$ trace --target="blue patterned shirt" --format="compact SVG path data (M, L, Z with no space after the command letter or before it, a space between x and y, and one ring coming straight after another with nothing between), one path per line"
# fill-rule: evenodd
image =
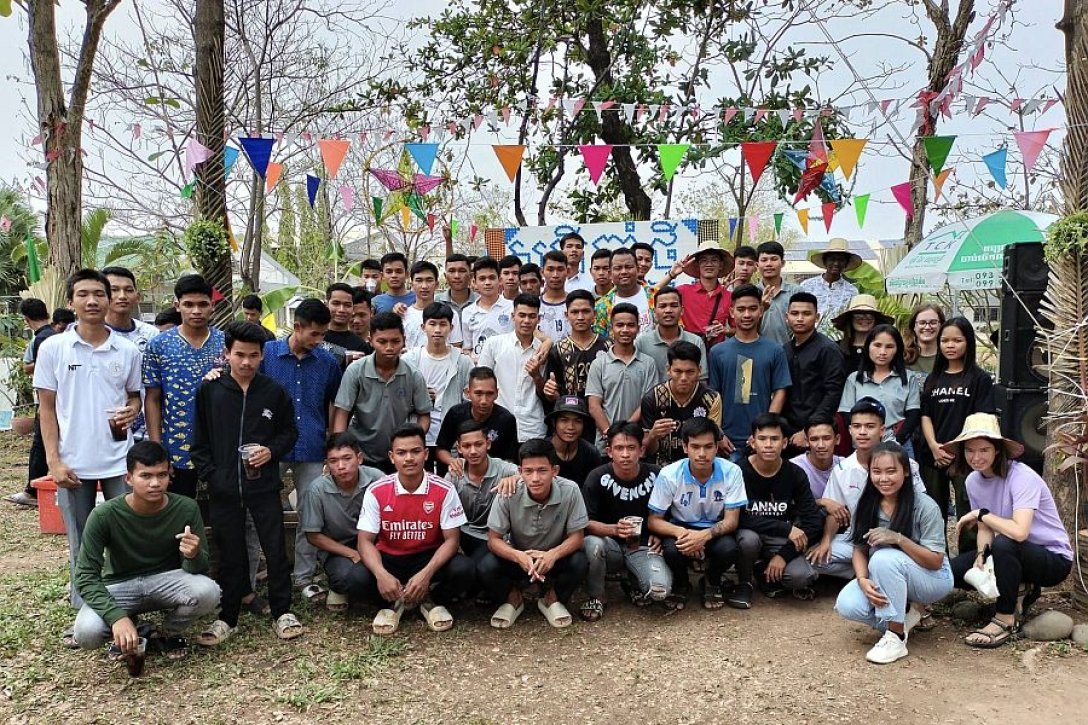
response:
M260 371L279 383L293 399L298 437L292 452L283 460L297 462L316 462L324 460L329 405L334 399L339 388L342 375L339 363L333 355L325 349L317 348L299 358L291 351L288 343L289 337L265 343Z
M209 336L200 348L194 348L180 333L180 328L174 328L160 334L148 341L143 358L143 383L145 388L160 388L162 392L162 442L170 454L171 462L176 469L192 469L190 457L195 417L195 398L204 376L214 367L225 362L224 336L222 331L209 327Z

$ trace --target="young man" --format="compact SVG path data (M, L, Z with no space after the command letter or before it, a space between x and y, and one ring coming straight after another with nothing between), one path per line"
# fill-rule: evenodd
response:
M403 355L403 360L420 372L425 381L432 404L426 438L429 453L432 460L445 412L463 401L463 392L469 381L469 374L473 366L470 359L448 343L454 327L454 312L446 303L431 302L422 313L422 327L427 341L424 346L410 349ZM444 473L446 468L443 464L440 473Z
M551 442L555 450L559 465L559 475L581 486L591 471L602 464L601 455L593 445L585 440L583 434L586 427L593 429L594 423L588 412L584 400L575 396L564 396L558 400L552 411L547 416L547 420L552 430Z
M354 310L354 291L347 283L339 282L328 286L326 290L326 303L331 315L331 320L323 342L324 349L331 353L344 368L355 360L373 352L373 348L359 336L351 332L350 326Z
M849 243L846 239L840 237L830 239L826 249L813 252L809 255L809 262L825 270L822 274L805 280L799 285L799 289L815 296L821 314L819 331L826 335L838 332L831 321L846 309L851 299L859 293L858 288L843 277L843 272L855 270L863 264L862 258L849 250Z
M156 327L138 319L140 294L137 288L134 274L127 268L116 266L104 268L102 272L110 282L111 290L110 309L106 317L106 324L115 332L135 344L141 353L141 360L149 341L160 333ZM133 435L136 440L144 440L147 436L145 417L141 414L133 425Z
M638 418L639 408L642 397L657 384L657 371L653 359L637 351L633 343L639 329L639 312L632 304L620 303L611 309L613 342L611 349L594 360L589 369L586 386L590 414L596 424L601 444L599 448L603 451L604 433L615 423Z
M683 273L695 278L694 282L678 286L683 312L682 322L686 331L702 337L708 349L723 340L729 327L731 296L729 289L719 280L729 274L733 265L733 256L720 247L716 241L710 240L700 244L695 254L673 264L663 282L669 284Z
M170 453L172 468L171 492L196 498L198 475L190 459L195 418L195 404L197 392L206 374L213 368L222 364L224 355L224 332L209 325L212 312L211 287L200 275L185 275L175 285L175 307L183 319L180 326L160 334L149 341L143 356L143 384L145 388L146 418L149 439L163 444Z
M264 337L256 324L238 321L229 324L224 335L230 373L204 383L197 392L192 457L201 477L208 482L210 522L220 555L218 580L223 590L219 618L199 636L197 643L203 646L218 646L235 632L243 599L250 589L248 552L245 537L247 512L251 516L267 563L268 579L268 598L276 634L285 641L302 635L303 627L290 610L292 594L291 577L285 547L279 462L290 454L298 437L293 400L279 383L259 372L263 354Z
M640 281L646 284L650 284L649 275L654 266L655 253L651 244L644 242L636 242L630 247L635 254L638 271L638 277Z
M461 528L461 548L477 566L488 552L488 519L498 483L505 478L518 475L518 468L515 464L490 455L491 442L487 425L475 420L466 420L457 427L457 444L461 463L457 472L451 471L446 478L455 487L464 509L466 521Z
M732 306L736 331L735 335L712 349L710 355L710 387L721 394L723 407L723 424L725 436L724 452L738 462L744 454L743 450L750 435L752 422L763 412L781 413L791 381L785 353L781 344L762 337L758 331L762 312L762 295L758 288L750 285L739 288L733 292Z
M653 294L654 290L640 282L637 276L637 265L634 253L629 248L620 248L613 251L611 259L611 274L614 288L597 300L595 308L596 316L594 331L604 336L612 337L610 329L611 313L614 306L624 303L632 305L636 310L639 331L646 331L652 328L654 307Z
M353 308L351 321L349 325L349 330L369 346L370 332L370 322L373 316L373 309L372 304L373 294L364 288L354 287L353 292Z
M519 443L546 435L543 404L537 394L544 384L539 365L532 364L537 360L537 353L543 342L535 336L539 317L540 298L529 295L519 295L514 301L513 315L514 331L491 337L485 342L479 358L479 365L492 368L496 375L498 383L498 402L516 417Z
M492 627L503 629L511 627L523 611L523 590L538 581L543 594L537 601L538 608L554 628L568 627L573 619L565 605L586 576L588 563L582 548L588 519L581 492L576 484L558 477L558 464L553 446L545 440L534 439L523 443L519 451L519 470L522 483L511 497L498 497L493 501L488 520L490 552L479 562L477 573L481 586L493 601L502 603L490 619Z
M180 326L182 322L180 314L175 308L172 307L157 314L155 318L154 325L160 333Z
M611 261L612 251L606 248L595 250L591 257L590 274L593 285L588 291L592 293L595 300L600 298L607 294L613 287L611 273Z
M789 590L799 599L814 598L811 587L818 575L805 557L809 541L815 541L822 534L823 522L804 471L781 457L787 443L784 418L776 414L766 413L757 417L752 426L753 452L740 463L748 504L741 514L737 536L741 554L737 567L738 585L731 599L752 601L754 578L766 596L773 598Z
M381 470L363 465L361 450L351 434L345 432L329 436L325 445L325 464L329 472L315 479L308 490L299 514L299 527L312 547L317 550L317 559L321 561L328 578L330 591L326 600L327 608L332 611L342 611L347 608L349 595L360 596L360 579L364 569L357 546L358 534L357 526L362 506L364 493L369 485L385 476Z
M382 256L380 261L386 293L378 294L373 298L374 313L392 312L396 304L411 305L415 300L415 294L406 288L408 267L407 257L403 253L397 252L391 252Z
M373 620L374 633L383 635L395 633L402 610L417 607L431 631L445 631L453 626L453 618L445 605L462 598L471 590L474 580L474 564L469 558L459 553L460 527L467 522L456 491L450 483L425 471L426 452L424 431L419 425L409 424L396 429L391 436L389 457L396 471L372 484L365 493L358 523L358 549L364 569L357 573L358 594L383 608Z
M827 513L821 540L806 554L818 573L845 579L854 578L851 522L867 480L869 462L872 449L883 440L886 411L882 403L871 397L865 397L858 400L850 410L849 428L855 452L834 465L820 503ZM925 494L925 488L917 464L911 459L911 473L915 494Z
M280 464L280 476L291 473L296 493L296 504L300 520L304 517L310 486L321 475L325 457L325 440L329 422L329 411L339 389L342 375L340 366L332 354L320 348L332 316L328 309L319 299L305 299L295 310L292 332L287 338L264 343L260 372L293 394L298 437L293 447ZM317 552L307 539L300 526L293 545L295 552L293 578L295 586L300 589L308 600L314 601L324 593L313 582Z
M259 296L255 294L251 294L244 296L241 302L242 320L260 325L263 309L263 303Z
M72 310L65 308L58 308L53 311L51 319L51 325L55 333L59 334L65 331L76 322L76 316Z
M834 453L840 441L834 418L814 416L806 422L804 430L808 445L807 451L789 460L803 470L808 478L811 491L819 506L829 508L822 499L833 468L843 459Z
M575 232L569 232L561 238L559 244L559 250L565 257L567 264L566 270L565 291L569 293L577 289L583 289L589 291L593 291L596 281L592 274L588 274L581 269L585 250L585 242L582 236Z
M816 330L819 317L816 298L810 293L802 291L791 295L788 311L788 321L793 339L783 344L792 383L783 411L789 426L790 442L794 449L804 449L807 444L805 435L806 423L815 418L833 418L838 408L845 382L844 360L839 346Z
M360 443L368 463L389 473L393 468L388 455L392 432L413 420L425 430L429 427L432 404L423 375L401 358L404 336L402 319L393 312L376 314L371 323L374 353L351 365L345 373L334 402L333 433L350 429Z
M545 385L542 391L545 398L551 401L557 400L560 396L572 395L584 398L589 368L595 359L609 350L612 343L593 331L594 311L594 301L591 293L580 288L568 293L565 301L567 322L570 328L569 335L557 341L549 350L544 373ZM595 430L590 426L587 440L596 441Z
M566 314L567 293L565 289L567 271L566 260L562 252L552 250L543 256L543 268L544 286L541 298L541 308L539 329L554 342L571 335L570 324Z
M672 610L684 609L690 592L689 563L692 559L706 562L703 598L704 608L720 609L724 602L721 578L738 560L739 550L735 536L741 511L747 504L742 474L736 465L716 456L722 434L717 425L707 418L692 418L682 424L681 434L686 458L662 468L654 484L648 505L648 531L662 539L664 557L673 577L672 592L666 600L666 606ZM738 600L733 606L744 604Z
M360 273L362 281L362 286L373 295L377 295L381 292L382 280L382 266L380 261L372 258L369 258L362 261L360 268Z
M37 353L43 341L56 333L50 325L49 313L43 301L35 298L22 299L19 305L19 313L23 316L24 322L33 334L31 342L27 345L23 360L23 370L28 376L33 376ZM34 427L33 440L28 459L27 482L24 490L5 497L7 501L20 506L37 507L37 491L30 482L48 474L44 445L41 434L40 418L36 412Z
M642 523L649 515L648 502L660 469L640 461L643 451L643 432L638 424L626 422L614 425L607 433L609 462L593 470L583 484L582 491L589 521L583 546L589 565L586 581L587 600L580 607L581 616L588 621L596 621L602 616L606 605L605 585L607 574L627 573L623 583L633 602L640 605L664 601L671 591L672 575L660 553L660 542ZM636 517L641 521L636 525L630 520Z
M472 304L478 300L479 296L471 287L472 275L471 267L466 256L462 254L452 254L445 259L444 274L447 285L447 289L435 295L435 301L445 302L450 305L455 314L455 325L461 333L462 340L468 340L464 311Z
M463 315L463 323L468 335L463 346L473 360L478 359L488 338L510 332L513 328L513 303L500 294L499 265L493 258L485 256L477 259L473 266L473 279L479 298L465 309Z
M411 267L411 279L415 301L406 308L403 316L405 328L405 349L410 350L427 345L429 337L424 328L424 310L434 302L438 276L437 266L427 261L418 261ZM446 343L460 349L463 340L460 326L454 326L451 318L450 328L447 332Z
M97 487L108 501L125 493L126 453L132 445L131 427L140 413L140 354L136 346L105 325L112 290L106 277L95 270L83 269L69 277L66 284L68 304L76 313L77 325L44 341L38 351L32 382L38 394L40 423L48 471L57 487L57 501L67 530L71 576L75 582L75 568L79 555L85 524L95 504ZM81 603L78 588L71 588L71 604L78 609Z
M754 247L743 245L736 248L734 255L734 268L728 286L732 290L744 285L752 284L752 279L757 269L758 256Z
M720 427L722 420L721 396L699 380L703 352L692 343L681 340L675 343L667 352L667 381L657 385L641 399L640 425L646 432L644 441L648 460L662 467L684 458L682 441L679 432L682 423L692 417L706 417Z
M168 453L160 444L142 440L127 452L125 480L131 490L90 512L72 586L85 601L75 620L74 637L82 649L95 649L112 638L115 653L134 654L141 636L136 627L136 615L157 611L165 612L162 628L151 637L149 645L176 658L187 654L187 641L182 637L192 620L214 611L220 600L220 587L206 575L209 557L204 524L195 500L167 493L170 477Z
M515 255L506 255L499 260L498 267L502 296L511 302L520 294L520 270L522 263L520 258Z
M708 367L704 342L701 337L679 327L683 313L682 298L678 289L667 285L657 289L654 296L655 303L654 314L656 324L650 331L642 332L636 337L635 346L637 350L653 359L658 373L657 383L664 383L668 378L668 350L679 341L684 341L696 346L701 351L700 378L705 381L708 377Z
M520 292L539 296L541 294L543 283L542 271L539 265L530 262L521 266L519 273ZM564 264L564 278L565 276L565 262Z
M23 369L26 374L32 376L38 348L46 338L56 333L50 323L50 317L47 307L42 300L34 298L27 298L20 301L18 308L18 312L23 318L24 323L32 334L31 342L27 345L23 359Z
M763 289L762 298L763 313L760 330L761 335L779 345L784 345L789 341L790 335L786 317L790 296L798 290L795 285L784 281L781 274L784 265L785 251L780 243L772 241L760 243L757 249L758 259L757 264Z
M464 394L467 400L451 407L444 415L436 443L436 457L441 464L447 466L451 475L462 475L464 470L463 456L458 457L454 448L457 443L458 431L463 423L472 420L485 426L490 446L490 456L509 461L516 457L518 445L516 419L506 408L497 404L498 386L494 370L486 367L474 367L469 372Z

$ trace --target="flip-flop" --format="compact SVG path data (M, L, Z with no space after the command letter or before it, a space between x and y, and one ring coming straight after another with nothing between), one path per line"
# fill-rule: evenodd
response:
M305 632L305 628L293 613L288 612L283 614L276 620L274 629L278 637L282 640L290 640L299 637Z
M451 614L444 606L427 603L420 604L420 611L428 628L432 631L437 632L442 632L447 631L452 628L454 624L454 620Z
M324 603L327 595L327 591L317 584L311 584L302 588L301 592L306 601L314 605Z
M508 603L503 603L495 612L490 619L490 623L493 628L502 629L510 628L513 625L524 610L524 603L520 604L516 607Z
M349 598L345 595L329 589L325 602L327 610L334 612L342 612L349 608Z
M397 600L392 608L385 608L379 611L372 623L372 629L375 634L383 636L394 634L399 626L400 620L404 610L404 605L402 600Z
M572 617L569 611L562 603L557 600L550 605L545 604L543 598L537 599L537 606L540 611L545 617L550 625L555 628L564 628L569 626L572 622Z

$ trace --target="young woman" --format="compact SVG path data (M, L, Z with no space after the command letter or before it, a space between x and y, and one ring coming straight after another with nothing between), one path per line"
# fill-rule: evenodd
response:
M972 324L963 317L955 317L940 327L938 354L931 372L926 379L921 394L921 429L925 445L919 446L916 452L928 493L947 514L951 487L955 491L956 516L961 517L969 510L963 476L950 476L949 467L955 457L941 447L958 435L969 414L994 412L993 377L976 364L976 337ZM959 551L975 548L968 530L959 539Z
M939 344L939 331L945 324L946 318L943 308L939 305L932 303L924 303L916 306L903 333L905 348L904 358L908 369L920 375L923 382L928 374L932 373L938 352Z
M834 609L845 618L866 624L882 632L882 636L866 655L868 661L877 664L888 664L907 656L907 636L921 618L921 612L910 604L928 605L940 600L953 589L953 577L945 552L945 519L935 503L923 494L916 495L912 485L904 485L910 478L910 461L902 447L894 443L883 443L872 449L867 482L859 500L852 525L854 546L853 563L856 576L839 594Z
M973 567L983 568L987 549L993 557L993 568L999 594L995 615L987 625L967 636L966 645L979 648L995 648L1004 644L1037 599L1043 586L1056 586L1065 580L1071 570L1073 555L1068 535L1060 519L1052 494L1044 480L1028 466L1015 460L1024 450L1021 444L1002 437L997 416L978 412L967 418L961 434L942 447L956 458L954 466L964 466L972 471L966 480L966 490L972 510L960 518L956 530L977 526L977 549L961 553L952 563L956 586L965 589L964 575Z
M843 333L839 344L845 360L844 369L848 374L857 370L864 353L864 343L868 335L877 324L890 324L892 319L878 309L875 297L867 294L859 294L851 299L845 311L834 318L832 324Z
M864 351L858 371L848 374L840 402L839 413L848 413L856 401L867 396L875 398L886 407L885 440L894 440L903 445L909 455L913 456L912 436L920 420L920 396L918 380L907 372L903 358L903 341L897 329L891 324L880 324L871 330L864 343Z

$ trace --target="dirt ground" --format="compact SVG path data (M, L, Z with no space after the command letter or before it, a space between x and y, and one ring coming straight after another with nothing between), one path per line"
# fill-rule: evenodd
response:
M870 666L862 657L876 637L832 613L835 586L827 585L814 603L759 599L751 612L690 610L671 616L615 603L602 622L552 631L536 611L528 609L512 631L498 632L487 626L488 612L470 607L459 611L456 629L440 636L426 631L420 619L407 616L399 634L386 640L369 636L369 611L335 615L302 604L296 607L309 632L291 645L277 641L268 622L244 616L239 634L219 650L195 652L183 663L150 658L143 677L134 680L99 653L63 651L58 638L73 615L65 604L66 556L64 537L39 535L34 512L0 506L0 695L0 718L3 722L230 723L592 723L634 721L650 723L980 723L1033 723L1087 722L1088 655L1068 643L1044 644L1020 641L993 652L973 651L962 644L967 626L942 616L935 630L912 637L909 658L887 667ZM21 485L26 442L0 433L0 490L7 493ZM1065 608L1063 595L1046 595L1042 607Z

